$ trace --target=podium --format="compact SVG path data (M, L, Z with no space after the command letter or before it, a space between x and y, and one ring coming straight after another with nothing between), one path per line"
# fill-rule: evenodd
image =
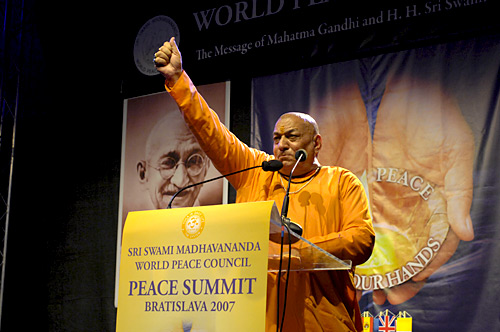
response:
M278 271L280 252L280 241L282 228L280 215L273 201L131 212L127 216L123 234L120 265L117 321L116 332L147 332L185 331L200 332L233 331L264 331L265 323L267 272ZM351 262L340 260L307 240L292 232L292 255L288 258L288 245L284 246L284 269L289 258L292 271L346 270L351 268Z

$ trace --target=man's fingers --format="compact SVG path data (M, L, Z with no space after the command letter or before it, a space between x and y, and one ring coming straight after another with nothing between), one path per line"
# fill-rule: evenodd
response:
M163 66L168 64L171 60L173 55L178 56L180 56L180 52L175 41L175 37L171 37L170 41L166 41L158 50L154 55L154 58L155 64L163 65Z
M172 36L171 41L167 41L161 46L160 47L157 53L157 54L162 55L169 58L172 56L174 49L173 51L173 46L174 44L177 52L179 52L176 45L175 44L175 42L170 42L174 39Z
M398 285L388 290L387 300L393 305L398 305L407 301L415 296L421 289L425 284L425 280L418 282L414 282L410 280L400 285Z
M157 67L161 66L165 66L170 63L171 54L172 54L170 50L167 48L163 46L159 49L159 51L154 54L154 60L155 64Z
M383 305L387 299L387 295L386 290L382 289L383 290L374 290L373 293L372 298L373 296L373 302L378 305Z
M428 266L415 276L411 279L417 283L426 279L431 276L434 272L444 264L452 257L456 250L460 241L455 232L451 229L449 229L447 236L445 240L441 246L438 252L434 258Z
M398 285L389 289L375 290L373 292L373 302L377 305L383 305L387 299L391 304L396 305L405 302L415 296L425 284L425 279L419 282L415 282L411 280L404 283L405 284Z
M158 51L157 53L158 55L166 58L170 58L172 54L172 50L171 47L167 46L161 46Z
M164 59L159 57L155 57L154 62L156 67L162 67L167 65L169 63Z
M159 50L154 55L154 59L155 63L160 63L164 64L168 63L168 59L169 59L167 55L163 51Z
M173 87L179 78L182 73L182 60L174 38L172 37L170 40L165 42L158 50L154 55L154 62L158 72L159 72L166 78L166 87Z

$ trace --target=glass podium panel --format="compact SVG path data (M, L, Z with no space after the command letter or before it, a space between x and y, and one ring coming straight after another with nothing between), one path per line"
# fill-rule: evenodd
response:
M283 259L281 269L283 271L287 269L289 256L291 258L290 265L290 271L310 271L333 270L346 270L351 269L353 263L349 260L342 260L336 257L292 231L290 231L290 239L286 227L283 233ZM273 272L279 271L282 229L281 216L277 209L276 205L273 205L270 221L269 246L268 271ZM289 242L291 242L291 256L290 255Z

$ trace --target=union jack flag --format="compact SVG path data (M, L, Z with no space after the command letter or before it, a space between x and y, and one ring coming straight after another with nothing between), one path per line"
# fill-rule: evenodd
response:
M395 315L391 315L385 314L387 315L380 315L378 316L379 322L379 326L378 331L381 332L385 332L396 331L396 324L395 326L396 317Z

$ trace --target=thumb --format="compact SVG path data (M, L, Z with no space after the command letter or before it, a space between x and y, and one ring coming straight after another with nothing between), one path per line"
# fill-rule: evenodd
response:
M179 56L181 55L179 49L175 40L175 37L171 37L170 41L171 47L172 45L172 50L173 54Z
M473 196L472 159L469 149L462 149L456 152L461 152L461 158L456 157L457 161L447 172L444 183L445 187L445 195L447 203L447 211L448 221L452 229L461 240L468 241L474 239L474 234L470 212Z
M448 198L447 206L448 221L450 225L453 230L461 240L468 241L472 240L474 237L474 232L471 218L469 212L471 204L471 200L470 195L465 195L461 196L452 197Z
M443 143L444 148L442 153L443 159L443 169L447 171L444 176L444 190L447 203L447 212L449 224L460 240L469 241L474 238L474 233L470 213L473 195L473 179L474 147L474 136L466 121L465 121L458 108L455 113L447 117L446 139Z

